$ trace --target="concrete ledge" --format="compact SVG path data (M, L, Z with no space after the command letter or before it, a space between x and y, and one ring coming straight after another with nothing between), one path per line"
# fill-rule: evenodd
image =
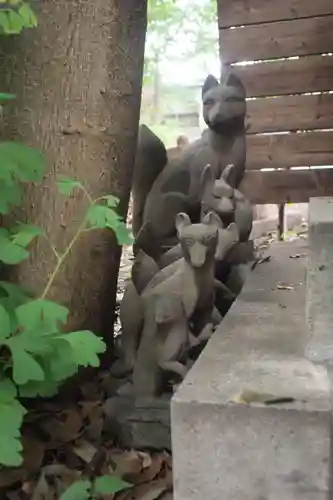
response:
M257 266L248 279L241 294L175 395L172 400L171 413L175 500L327 500L329 488L330 422L329 378L325 368L313 364L304 358L304 348L308 340L305 317L305 258L290 259L290 255L306 253L304 242L291 243L275 243L270 247L271 260ZM291 398L284 403L264 404L276 398ZM293 290L279 289L278 284L292 285ZM236 401L248 398L252 394L246 405ZM258 394L262 396L262 402L253 401Z
M309 232L308 241L309 247L307 277L307 318L308 326L311 336L310 342L306 347L305 353L308 358L315 362L333 364L333 198L327 197L320 197L316 198L311 198L309 204Z

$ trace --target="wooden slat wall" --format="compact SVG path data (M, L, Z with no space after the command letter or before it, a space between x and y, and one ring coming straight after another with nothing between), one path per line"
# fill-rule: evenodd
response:
M290 131L303 130L308 130L324 128L331 128L333 121L333 94L306 95L282 96L270 98L261 98L247 101L247 116L246 120L248 133L252 134L256 133L284 131L286 126Z
M293 19L305 18L333 14L333 5L331 0L233 0L218 0L218 7L219 27L223 28L227 27L262 23Z
M333 131L321 129L333 129L333 56L329 55L333 50L333 0L218 0L220 39L220 54L223 65L231 65L246 87L248 99L247 106L247 173L242 186L253 203L307 202L310 196L333 195L333 170L284 171L262 172L262 168L285 169L295 167L333 165ZM242 65L236 64L245 61L256 61L251 64Z
M306 166L321 166L333 163L333 131L326 131L322 132L314 131L292 134L250 135L247 136L247 170L259 170L265 168L284 168Z
M293 170L289 171L278 171L266 173L255 171L249 171L245 175L240 188L244 194L253 204L274 203L278 204L291 202L296 203L308 202L310 197L319 196L333 196L333 170L316 170L298 171Z
M333 89L333 56L310 56L292 60L294 59L285 60L274 62L272 61L243 66L234 66L234 71L241 79L246 88L247 96L251 97L272 96L297 94L309 92L318 92L329 91Z
M318 17L269 23L264 23L260 25L253 25L242 28L220 30L220 41L221 45L223 62L227 63L231 63L243 60L256 60L265 59L269 53L270 58L280 58L287 57L291 55L297 56L321 54L333 50L333 32L332 28L333 20L333 15L323 17Z

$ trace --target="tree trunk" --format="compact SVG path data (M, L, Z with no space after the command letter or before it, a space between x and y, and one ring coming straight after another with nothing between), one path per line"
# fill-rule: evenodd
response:
M28 187L20 214L22 219L42 227L60 253L65 249L87 210L87 201L81 192L67 199L58 194L55 178L60 174L81 180L93 198L106 194L112 194L120 198L120 214L126 216L132 177L139 119L147 9L147 0L42 0L37 11L39 26L16 37L2 37L0 48L0 71L1 91L10 91L18 95L15 105L8 107L9 113L5 120L5 136L39 148L47 155L47 171L42 185ZM71 310L69 326L73 328L88 328L108 339L111 343L118 271L121 252L111 231L95 230L82 236L73 249L47 297L65 305ZM55 263L55 259L46 240L40 239L33 248L30 260L18 268L18 279L38 294L42 292Z

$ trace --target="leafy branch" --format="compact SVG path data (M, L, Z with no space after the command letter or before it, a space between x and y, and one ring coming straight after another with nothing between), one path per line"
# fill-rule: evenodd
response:
M67 256L82 233L95 229L110 229L116 234L119 244L131 243L132 239L124 222L114 209L118 204L118 199L110 195L100 197L94 200L80 182L62 177L58 183L60 193L70 195L74 189L81 189L86 195L89 206L85 217L71 241L62 254L50 244L58 261L40 298L34 298L19 286L4 281L0 281L0 463L9 466L19 466L22 461L22 445L20 439L20 430L26 411L19 398L50 397L56 394L60 385L78 371L79 367L99 367L99 355L105 351L106 345L101 339L89 331L75 331L64 333L64 325L68 322L69 309L45 298ZM0 214L6 214L21 201L22 185L28 182L42 181L44 169L44 158L41 153L24 145L13 142L1 142L0 147ZM9 228L0 228L0 262L6 265L16 265L30 257L28 247L36 237L44 236L43 231L36 226L19 222ZM13 97L6 94L0 94L2 102L10 101Z

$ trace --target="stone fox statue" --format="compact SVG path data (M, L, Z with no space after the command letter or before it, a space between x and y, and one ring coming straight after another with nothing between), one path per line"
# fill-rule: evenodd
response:
M192 341L188 323L198 307L207 313L210 318L214 305L214 279L215 255L218 243L218 229L223 227L220 219L213 213L208 213L200 224L192 224L187 214L181 213L176 216L176 226L179 240L181 244L184 258L178 261L174 272L165 279L155 284L148 284L141 296L143 307L143 330L134 366L133 375L134 392L136 396L156 396L163 391L163 379L166 373L175 374L181 379L185 376L187 357ZM199 338L193 339L193 346L197 343ZM207 334L203 329L203 335Z
M232 163L235 167L232 182L234 187L238 186L243 177L245 166L245 132L244 121L246 110L245 91L240 81L232 73L227 73L220 84L212 75L208 76L202 88L203 116L208 128L198 140L188 146L181 155L170 159L166 165L161 169L163 162L150 155L150 161L141 162L133 183L133 204L145 205L141 216L133 219L133 231L135 237L143 224L149 222L152 234L162 254L177 243L175 220L177 213L184 212L188 214L192 221L200 221L200 214L201 176L205 166L209 163L214 173L214 177L219 177L226 166ZM152 171L156 174L155 181L149 191L140 188L141 179L145 177L145 172L149 172L149 177ZM163 157L164 146L159 143L159 158ZM138 142L138 155L143 146ZM154 144L158 152L157 137Z

